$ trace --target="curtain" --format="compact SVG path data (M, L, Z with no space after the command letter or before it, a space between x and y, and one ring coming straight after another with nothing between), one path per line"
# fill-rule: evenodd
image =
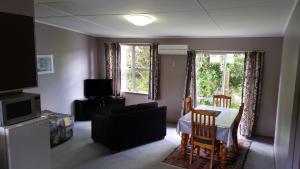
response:
M187 52L187 59L186 72L186 76L184 90L183 101L186 97L190 96L192 99L193 106L195 106L196 100L196 75L195 68L196 52L193 50ZM182 107L181 112L182 117L185 114L183 105Z
M158 100L160 96L160 86L159 88L160 82L160 67L161 57L158 53L158 44L152 44L150 47L150 64L149 85L148 98L152 100Z
M243 92L244 112L241 120L240 127L240 131L241 135L248 137L250 137L254 134L255 124L257 120L259 113L258 111L261 97L262 79L263 75L263 68L264 52L256 51L252 51L254 52L246 52L245 54L244 77Z
M113 93L114 96L118 96L120 95L121 83L121 48L119 44L117 43L110 43L112 44L105 43L105 53L106 71L106 79L112 79L112 83Z

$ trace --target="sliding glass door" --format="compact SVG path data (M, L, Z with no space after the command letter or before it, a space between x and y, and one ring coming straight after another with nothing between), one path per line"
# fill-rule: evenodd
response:
M196 85L197 105L212 105L212 96L220 94L227 95L232 97L232 108L238 108L241 102L244 71L244 63L245 53L229 53L197 52L196 59Z

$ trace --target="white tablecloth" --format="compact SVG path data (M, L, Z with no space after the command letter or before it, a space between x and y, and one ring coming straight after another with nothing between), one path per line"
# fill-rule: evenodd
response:
M219 107L200 105L202 106L198 106L194 109L212 110L215 111L219 111L221 112L216 118L217 133L216 138L218 140L226 142L226 146L229 147L233 144L232 133L232 132L234 121L238 113L238 109L231 109ZM191 112L189 112L178 120L177 128L177 132L180 133L180 132L190 134L191 132Z

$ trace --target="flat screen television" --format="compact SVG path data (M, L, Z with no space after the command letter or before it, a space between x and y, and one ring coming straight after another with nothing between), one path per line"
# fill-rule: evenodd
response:
M84 80L84 96L87 98L100 97L107 96L111 96L113 95L112 86L112 79L88 79Z
M36 58L35 47L34 24L34 18L31 16L27 16L0 12L0 20L1 24L0 29L0 92L25 88L37 86Z

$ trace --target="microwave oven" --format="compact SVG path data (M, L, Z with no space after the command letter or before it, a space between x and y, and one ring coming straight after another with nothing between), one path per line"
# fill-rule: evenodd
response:
M40 95L38 94L26 93L16 93L18 94L4 95L0 96L0 126L6 126L18 123L38 117L42 116L41 115Z

